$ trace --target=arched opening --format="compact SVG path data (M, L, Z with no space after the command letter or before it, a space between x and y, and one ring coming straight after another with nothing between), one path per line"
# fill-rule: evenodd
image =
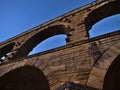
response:
M120 22L119 24L120 20L120 14L116 14L118 15L115 15L108 17L104 19L103 19L92 26L91 30L89 30L89 32L90 38L105 34L119 30L120 30Z
M20 57L24 56L23 55L26 56L30 53L31 54L30 52L39 44L45 40L46 40L51 37L53 36L57 37L61 37L61 39L56 39L58 40L54 41L54 43L58 43L55 41L62 42L59 40L63 40L64 43L60 46L66 45L65 44L65 39L68 35L69 37L69 28L64 25L54 25L56 26L52 26L40 31L41 32L36 33L36 34L26 41L26 42L20 49L21 52L22 50L24 54L23 54L22 56L20 52L17 52L16 56L18 59L18 55ZM61 35L62 36L57 36L57 35ZM51 44L53 44L52 42ZM25 50L26 48L26 52Z
M34 67L30 66L23 66L25 67L21 67L7 73L1 77L0 78L0 90L50 90L49 87L49 86L48 82L46 78L40 70Z
M13 48L15 45L15 43L11 43L5 46L0 49L0 63L1 63L8 57L9 53Z
M103 87L103 90L119 90L120 88L120 54L113 62L110 66L105 76Z
M119 22L119 19L118 18L120 17L120 15L116 16L118 14L120 13L120 1L119 0L116 0L116 1L112 1L107 4L106 4L94 10L94 11L91 12L86 18L85 21L86 28L88 31L91 30L90 33L92 32L92 29L91 28L94 28L93 24L94 25L101 20L105 19L106 17L113 16L113 15L116 15L114 16L114 20L116 18L118 19L115 21L116 23L114 23L113 22L111 23L112 25L108 25L108 27L112 27L111 29L115 29L115 30L113 30L111 31L110 29L110 32L115 31L116 29L120 29L118 25L118 28L115 28L116 26L114 24L116 24L117 23L117 25L119 24L117 22ZM96 30L98 33L97 35L94 35L94 36L90 35L90 37L98 36L98 35L105 34L106 32L108 33L109 31L108 30L106 31L107 28L105 28L104 26L98 27L98 28L101 28L99 30ZM113 18L113 17L107 18L110 19ZM105 23L108 24L106 23L108 21L109 23L111 22L109 22L110 20L109 21L108 20ZM97 24L99 25L102 21L100 23ZM113 28L114 25L115 27ZM103 31L102 33L101 31ZM96 31L95 34L96 34ZM112 19L113 20L113 19ZM117 22L116 21L117 21ZM96 28L97 29L97 28ZM94 32L94 31L93 31ZM104 31L105 31L105 32Z
M43 41L36 46L29 54L30 55L41 52L53 49L59 47L66 45L66 40L64 40L68 37L64 34L59 34L61 35L55 35Z

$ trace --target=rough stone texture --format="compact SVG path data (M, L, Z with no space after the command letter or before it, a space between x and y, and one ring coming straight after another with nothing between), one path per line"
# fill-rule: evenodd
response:
M98 89L86 86L78 84L77 84L70 82L66 82L66 83L59 87L57 90L98 90Z
M22 90L35 90L39 89L50 90L56 90L67 82L73 82L78 87L73 87L72 90L109 90L107 86L113 82L108 80L110 76L118 80L120 79L119 75L117 78L114 77L114 72L108 67L113 67L116 65L111 64L117 60L120 54L120 32L119 30L115 32L93 38L90 39L88 32L95 23L104 18L112 15L120 13L120 0L97 0L97 1L72 11L59 17L52 20L27 31L12 38L1 43L0 44L0 57L6 57L4 61L0 65L0 90L12 90L15 88L12 86L16 86L15 90L17 89ZM58 35L59 34L63 34L67 35L67 40L66 38L67 45L54 49L39 53L34 55L28 56L29 52L38 44L42 41L54 35ZM22 82L28 82L26 88ZM115 88L112 86L113 90L117 90L120 88ZM116 86L119 81L115 80ZM117 64L118 68L120 68L120 65ZM116 70L117 67L113 69ZM27 77L27 75L30 76L31 77ZM15 83L16 79L18 81ZM32 87L30 86L32 82Z

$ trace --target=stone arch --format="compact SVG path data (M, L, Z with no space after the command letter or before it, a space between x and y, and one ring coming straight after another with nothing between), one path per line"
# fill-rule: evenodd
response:
M49 84L48 81L42 72L38 69L32 66L22 66L24 67L20 67L13 70L5 74L1 77L0 78L0 90L50 90Z
M0 49L0 59L1 63L3 61L5 61L1 58L4 57L4 60L6 58L10 59L6 56L9 56L7 54L14 48L15 44L13 41L12 43L10 43L1 48Z
M105 18L113 15L118 14L120 13L120 1L118 0L114 0L116 1L112 1L94 10L90 12L86 18L85 17L85 21L86 29L89 31L94 24L99 21Z
M101 20L94 24L90 30L89 29L89 34L90 38L93 38L101 35L106 34L113 32L118 31L120 30L120 26L119 25L120 20L119 17L120 19L120 14L115 14L117 15L113 15L105 18Z
M36 44L38 45L34 47L32 51L27 55L29 56L37 53L44 52L45 51L54 49L59 47L67 45L66 44L66 40L67 36L64 34L58 34L60 35L55 35L48 38L44 40L38 44Z
M119 42L117 43L109 48L108 47L108 51L107 49L106 51L98 61L95 65L95 67L98 67L104 69L108 69L111 64L120 53L120 43Z
M25 49L23 48L26 48L26 51L24 51L24 56L27 56L28 55L30 51L33 51L31 50L35 47L41 42L46 39L55 35L64 34L68 36L69 36L69 28L67 26L63 25L55 25L51 26L43 30L42 30L34 35L30 38L22 45L20 49L21 51ZM22 57L20 53L22 52L18 51L15 56L15 58L18 57L16 58L21 57Z
M120 88L120 84L119 86L120 82L120 69L119 71L120 67L120 54L112 63L107 71L106 75L105 76L103 86L103 90L119 90Z
M106 73L108 70L110 66L114 61L120 54L120 43L119 42L117 43L112 46L107 50L106 51L100 58L97 62L92 68L91 72L88 79L87 84L89 86L91 86L101 89L103 88L104 76L105 78Z

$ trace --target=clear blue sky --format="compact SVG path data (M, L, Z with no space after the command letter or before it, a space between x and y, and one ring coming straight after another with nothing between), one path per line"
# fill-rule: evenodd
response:
M0 42L1 42L14 36L21 33L38 25L52 19L61 15L76 8L80 7L96 0L0 0ZM91 37L97 36L97 35L109 32L120 29L120 15L116 15L102 20L94 25L91 31ZM51 42L59 39L61 42L64 38L65 39L66 36L61 35L63 36L58 35L48 39L49 40L45 40L49 42L45 43L47 42L42 42L41 46L38 46L35 51L34 49L35 53L37 49L38 53L40 51L44 51L44 50L52 48L60 45L60 46L65 44L65 40L62 42L61 43L61 44L56 41L59 45L52 46L50 48L47 46L50 46L49 43L53 43ZM52 41L50 41L51 39ZM38 50L39 49L41 50Z

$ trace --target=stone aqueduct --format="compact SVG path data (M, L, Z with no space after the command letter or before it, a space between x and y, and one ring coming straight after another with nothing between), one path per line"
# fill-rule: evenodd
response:
M92 27L95 23L109 16L114 15L120 13L120 0L98 0L94 2L70 12L52 20L38 26L32 29L22 33L1 43L0 44L0 58L5 57L4 61L1 60L0 69L0 90L119 90L120 88L120 59L120 31L118 31L103 35L93 38L89 38L89 34L88 32ZM59 34L63 34L67 35L66 42L68 43L64 46L43 52L28 56L29 52L37 45L42 41L50 37Z

